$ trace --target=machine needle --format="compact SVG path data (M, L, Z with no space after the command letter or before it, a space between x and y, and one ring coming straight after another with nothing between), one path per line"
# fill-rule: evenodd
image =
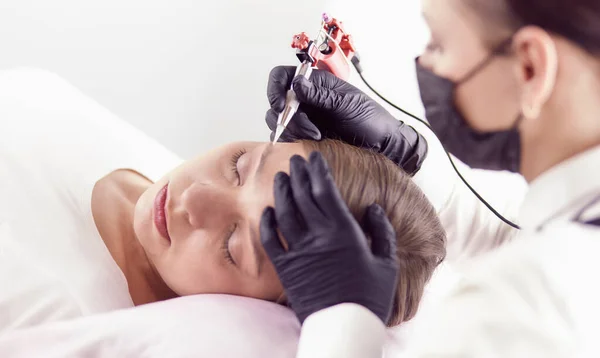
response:
M294 115L297 111L300 104L294 91L291 87L286 94L286 98L285 105L283 110L280 114L278 118L277 125L272 143L273 146L279 139ZM312 63L308 61L304 61L297 67L295 77L298 75L301 75L308 79L312 71Z

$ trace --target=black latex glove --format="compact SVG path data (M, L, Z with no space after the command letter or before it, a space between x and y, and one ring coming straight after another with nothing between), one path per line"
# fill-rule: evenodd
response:
M300 156L291 157L290 176L281 172L276 175L274 184L275 208L266 208L261 219L260 228L261 241L279 276L291 307L302 323L311 314L334 305L347 302L359 304L369 309L385 323L389 320L397 285L398 266L396 248L396 235L382 208L375 204L367 209L364 220L364 229L372 239L371 249L363 231L352 215L339 193L327 166L320 153L316 152L310 155L309 164ZM288 245L287 252L279 241L278 228Z
M309 81L302 76L294 78L295 66L278 66L271 71L268 85L267 94L271 108L266 115L266 122L272 132L271 137L272 141L278 115L284 108L286 93L292 83L297 97L301 104L298 111L281 137L280 141L293 141L299 139L308 139L319 140L323 138L339 139L350 144L374 150L383 154L411 174L417 173L427 153L427 144L425 139L411 127L396 119L379 104L357 88L326 71L314 70Z

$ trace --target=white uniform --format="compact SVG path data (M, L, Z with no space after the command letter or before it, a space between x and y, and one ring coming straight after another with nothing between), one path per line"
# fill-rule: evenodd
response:
M461 267L464 276L448 298L438 308L433 320L414 343L412 357L600 357L600 343L595 336L600 319L600 292L595 276L600 270L600 261L597 257L600 250L600 147L596 147L556 166L531 183L519 216L519 222L523 229L515 240L506 243L499 248L468 261ZM315 313L305 321L299 345L298 358L328 357L361 358L381 357L381 348L385 335L382 323L368 309L355 305L343 304ZM466 248L468 254L479 254L515 236L507 226L501 228L497 225L478 227L478 222L488 221L476 215L473 223L462 221L458 225L471 225L475 232L470 238L463 232L454 237L449 233L450 254ZM445 202L449 209L462 205L456 196ZM442 222L452 214L442 212ZM498 191L507 192L502 186Z

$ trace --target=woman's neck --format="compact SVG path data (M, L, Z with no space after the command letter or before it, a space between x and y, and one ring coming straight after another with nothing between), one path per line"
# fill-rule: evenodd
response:
M577 155L600 145L600 107L598 108L587 108L587 111L578 108L560 118L539 120L538 126L543 126L538 132L522 131L522 153L521 172L527 181L531 182L551 168Z
M93 190L92 199L92 210L94 221L103 240L111 255L123 273L127 281L130 294L135 305L140 305L172 298L177 296L164 282L147 257L133 230L133 222L135 206L142 193L152 184L148 179L136 172L128 170L118 170L111 173L97 182Z
M581 54L576 56L570 54L562 57L553 92L541 112L539 117L535 119L527 119L522 122L520 130L522 142L522 153L521 172L529 183L553 167L577 155L600 145L600 78L600 63L596 57L590 56L582 49L563 43L564 46L568 46Z

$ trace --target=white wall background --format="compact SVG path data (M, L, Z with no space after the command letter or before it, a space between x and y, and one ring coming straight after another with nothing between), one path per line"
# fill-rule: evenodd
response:
M360 52L365 73L375 87L400 104L422 114L415 80L413 60L425 43L427 34L419 17L419 1L305 0L301 2L288 0L222 0L218 1L172 0L0 0L0 69L22 66L36 66L56 72L125 120L129 121L179 154L186 158L225 142L236 140L267 140L269 134L263 119L267 104L265 93L267 77L272 66L279 64L296 64L295 54L289 46L291 37L302 30L314 35L324 10L343 20L355 39Z

